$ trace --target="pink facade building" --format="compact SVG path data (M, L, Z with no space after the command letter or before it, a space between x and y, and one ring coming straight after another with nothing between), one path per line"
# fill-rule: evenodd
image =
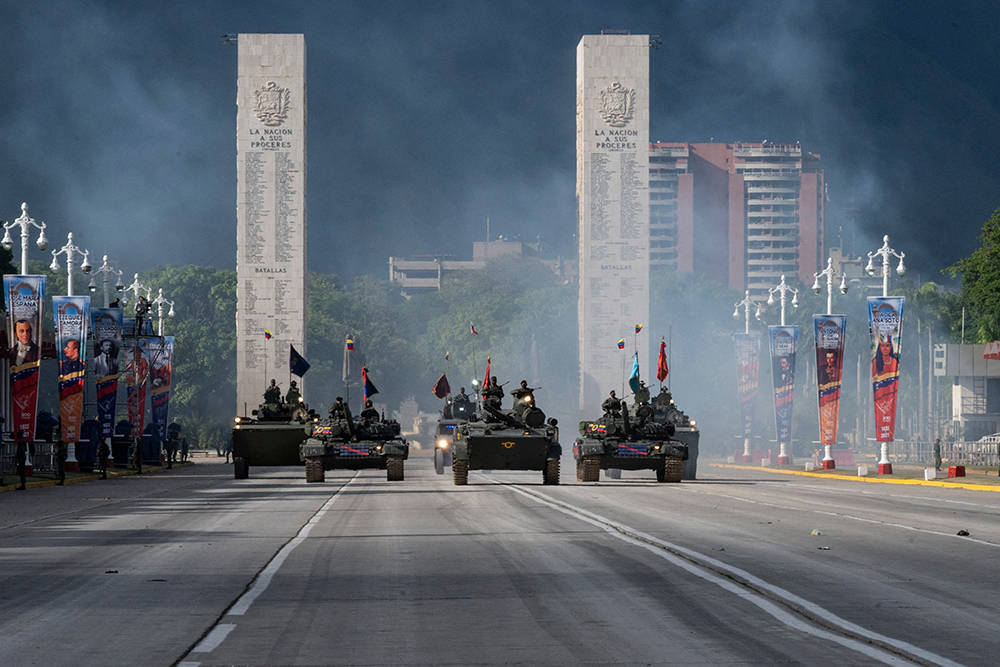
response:
M709 275L720 279L733 289L749 289L758 296L779 281L781 275L796 276L804 283L811 284L813 273L823 267L824 179L818 155L802 151L800 144L763 143L652 143L650 155L650 249L652 269L662 268Z

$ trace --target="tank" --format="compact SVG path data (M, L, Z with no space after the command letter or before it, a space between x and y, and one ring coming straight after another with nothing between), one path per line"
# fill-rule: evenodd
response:
M606 411L600 420L579 422L579 436L574 443L573 452L576 463L578 481L597 482L603 469L610 478L619 478L613 471L628 470L653 470L658 482L679 482L683 479L694 479L699 435L695 423L676 407L669 391L665 389L650 403L648 399L648 390L643 386L637 394L638 403L633 406L633 415L623 403L621 411ZM685 469L688 460L692 465Z
M546 420L544 412L535 405L533 392L524 396L516 398L513 410L502 410L494 404L485 403L474 420L457 425L453 449L452 471L455 485L467 485L469 470L541 470L544 485L559 484L561 449L557 420L553 418Z
M402 481L404 477L404 461L408 458L409 450L408 442L400 436L400 424L394 420L355 420L346 409L342 414L319 420L313 424L308 438L301 444L299 454L304 463L307 483L325 482L325 471L339 469L351 470L370 469L385 469L387 481Z
M315 416L303 402L293 407L281 402L264 402L248 416L235 416L231 435L234 475L236 479L248 479L250 466L277 466L300 465L299 448L311 430L311 423Z
M434 441L434 469L437 474L443 475L445 470L452 468L453 452L453 446L457 427L476 418L475 404L467 398L465 400L455 399L448 402L442 411L442 415L437 424Z

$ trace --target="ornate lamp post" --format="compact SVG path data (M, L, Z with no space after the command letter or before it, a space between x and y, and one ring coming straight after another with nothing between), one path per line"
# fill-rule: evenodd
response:
M784 378L773 377L774 387L776 435L779 446L778 464L782 465L792 463L787 451L788 440L791 429L791 402L794 395L794 389L784 384ZM768 305L773 305L775 301L774 295L778 292L780 305L780 327L786 327L786 302L788 292L792 293L791 306L798 308L798 290L788 285L785 279L785 275L781 275L779 284L769 289ZM793 327L796 331L788 345L788 349L777 355L790 365L787 371L794 379L794 369L795 341L797 337L797 327ZM770 349L773 369L773 361L776 355L775 333L773 328L769 328L770 334ZM786 408L783 402L779 407L778 400L779 391L788 395L782 397L788 404Z
M107 254L102 257L102 266L94 268L93 273L97 274L102 276L104 303L104 307L109 307L110 301L110 289L111 275L117 273L118 278L115 284L115 291L120 292L124 290L123 278L123 271L115 268L109 264ZM92 277L87 287L92 293L97 291L97 286L93 277Z
M814 330L816 335L817 365L817 389L818 393L820 442L824 445L823 469L836 469L836 463L831 451L836 438L838 425L841 373L843 360L844 340L846 329L846 316L832 314L834 275L831 256L828 260L826 270L814 273L813 292L819 294L821 290L820 277L826 277L827 299L825 315L814 315ZM846 294L848 290L846 275L843 271L839 288L842 294Z
M75 255L82 256L82 262L79 269L84 273L88 273L93 269L89 263L89 251L80 248L73 243L73 235L70 231L67 236L67 242L62 248L52 251L52 261L48 269L57 273L61 268L59 261L59 255L65 255L67 278L67 296L74 296L73 289L74 266ZM67 450L65 465L65 471L79 471L79 463L75 456L75 442L66 442ZM80 340L81 348L86 341Z
M0 245L6 250L11 251L13 243L9 230L16 226L20 228L21 248L21 274L27 274L29 228L33 226L40 230L39 236L36 242L39 250L44 251L47 247L47 239L45 235L46 224L37 222L27 214L27 204L23 202L21 206L22 212L20 217L9 223L4 223L4 233Z
M156 305L157 309L158 328L157 335L161 337L163 336L163 326L164 316L163 309L165 304L169 304L170 308L166 315L169 317L174 317L174 301L166 299L163 295L163 289L159 288L157 297L151 300L151 304Z
M814 273L814 282L812 286L812 291L817 294L821 292L820 278L825 276L826 280L827 294L827 299L826 314L832 313L834 274L832 264L832 257L828 258L827 268L817 273ZM841 294L847 294L848 290L848 286L846 280L846 273L842 273L842 279L839 287Z
M742 457L743 464L749 462L751 457L750 440L752 412L752 406L748 403L752 393L746 386L753 383L755 390L759 375L759 366L756 362L759 355L759 339L750 340L750 308L754 308L756 320L760 320L762 311L762 305L751 297L749 290L746 290L744 299L734 305L733 318L738 319L740 315L740 309L743 308L745 324L742 341L736 334L738 370L738 394L741 405L741 426L744 437L744 447ZM755 372L755 377L743 377L746 373Z
M888 297L888 290L891 256L899 259L896 271L899 276L904 275L906 270L903 260L906 254L895 250L889 246L889 235L884 235L883 240L883 245L876 250L868 253L868 261L865 271L873 277L876 273L876 268L874 262L874 257L881 257L882 297ZM891 463L888 458L888 440L881 440L878 467L879 474L892 474L892 469ZM892 397L892 411L895 412L895 398ZM893 379L898 389L898 377ZM900 331L903 323L899 321L898 325ZM873 402L877 403L876 398L873 394ZM873 337L876 335L873 327ZM876 404L876 414L879 408ZM873 381L874 379L874 366L873 368ZM879 428L878 422L875 429ZM891 418L894 420L894 413Z
M58 260L60 254L65 255L67 274L67 296L74 296L73 291L74 257L76 253L82 257L82 263L80 267L81 271L85 273L91 273L92 267L89 263L89 251L83 249L73 244L73 234L70 232L67 237L67 243L61 249L52 251L52 261L49 268L54 272L58 272L61 267Z

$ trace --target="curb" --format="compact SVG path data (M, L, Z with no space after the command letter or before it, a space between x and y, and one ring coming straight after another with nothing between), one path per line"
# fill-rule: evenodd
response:
M979 491L1000 492L1000 486L989 486L955 482L928 481L913 479L894 479L861 477L835 474L775 469L764 467L714 463L708 463L709 466L720 468L761 471L770 473L792 475L825 479L835 479L869 483L906 485L935 486L945 488L955 488Z
M67 477L64 484L70 485L97 480L101 480L101 475L97 473L91 473L81 476L71 478ZM30 477L26 485L28 489L54 486L58 486L58 480L50 479L31 481ZM131 469L110 469L108 473L108 480L126 476L137 475L138 471ZM143 467L144 473L155 473L168 470L165 465L152 465ZM0 493L17 490L19 484L15 484L0 486ZM176 462L173 467L189 466L194 464L191 460L187 462Z

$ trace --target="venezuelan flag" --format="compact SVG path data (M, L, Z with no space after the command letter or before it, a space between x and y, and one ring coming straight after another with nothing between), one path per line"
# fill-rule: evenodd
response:
M265 328L264 331L264 335L266 340L270 340L272 338L272 334L269 330Z
M619 349L624 349L625 345L625 339L623 338L617 341L618 350Z

